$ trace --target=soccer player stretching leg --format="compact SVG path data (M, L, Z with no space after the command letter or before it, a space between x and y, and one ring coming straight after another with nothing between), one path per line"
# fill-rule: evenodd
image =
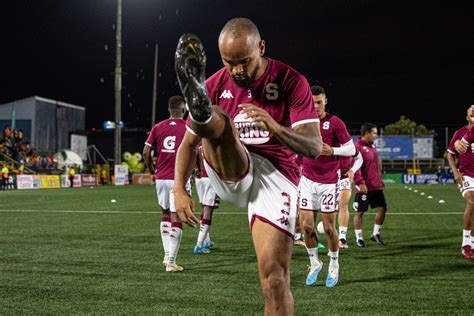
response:
M282 62L264 57L265 45L255 24L246 18L235 18L226 23L219 36L218 45L224 67L205 81L205 54L201 41L194 34L185 34L180 38L176 52L175 65L180 86L185 96L190 114L185 137L178 152L174 186L176 209L182 220L192 226L198 225L199 221L194 214L192 200L183 188L196 163L196 150L202 138L205 167L213 187L220 198L247 208L253 242L257 257L259 276L265 303L265 315L294 315L294 301L290 286L290 265L295 227L298 175L299 171L295 160L297 154L313 158L319 157L321 146L318 118L312 102L310 87L304 76Z

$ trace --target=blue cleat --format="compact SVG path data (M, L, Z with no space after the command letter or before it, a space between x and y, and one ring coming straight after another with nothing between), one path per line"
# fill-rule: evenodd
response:
M196 245L195 246L193 252L195 254L206 254L210 253L210 250L209 249L204 247L205 246L201 247L201 248Z
M338 281L339 271L339 267L335 268L330 268L328 272L328 275L326 281L326 286L327 288L331 288L337 285Z
M318 259L319 264L318 265L314 267L309 269L310 270L307 276L306 281L306 285L309 286L310 286L316 283L318 275L321 270L323 266L323 262L319 260Z
M203 243L203 248L212 249L216 248L215 247L215 245L213 241L211 240L205 240Z

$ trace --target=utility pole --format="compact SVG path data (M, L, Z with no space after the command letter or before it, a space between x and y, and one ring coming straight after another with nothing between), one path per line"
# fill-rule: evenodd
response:
M115 164L120 164L121 160L121 125L120 127L121 119L121 102L122 80L121 52L122 46L122 0L117 0L117 16L116 39L116 55L115 78L115 154L114 156Z
M155 51L154 68L154 72L153 89L152 108L151 123L151 127L152 129L155 123L156 111L157 89L157 81L158 61L158 44L155 44Z

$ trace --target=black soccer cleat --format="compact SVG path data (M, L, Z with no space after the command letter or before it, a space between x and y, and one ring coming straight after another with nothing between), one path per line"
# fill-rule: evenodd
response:
M381 238L380 234L376 234L371 236L371 240L382 246L386 246L385 245L382 239Z
M349 245L348 247L348 243L346 239L342 238L340 239L339 240L339 248L342 249L348 249Z
M364 248L366 247L365 243L363 239L357 239L356 243L357 247Z
M205 79L206 57L203 45L197 36L191 33L185 33L180 37L175 54L175 69L179 85L182 93L186 100L188 110L193 121L197 123L205 124L210 120L212 113L212 104L206 93Z

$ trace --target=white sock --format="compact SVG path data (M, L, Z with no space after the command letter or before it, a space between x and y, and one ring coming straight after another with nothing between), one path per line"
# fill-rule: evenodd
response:
M346 237L347 231L347 227L341 226L339 226L339 239L347 239Z
M169 254L169 264L174 264L176 263L176 259L180 246L181 239L182 237L182 227L181 223L173 223L173 225L172 230L170 235Z
M373 233L373 235L380 235L381 231L382 225L374 224Z
M334 251L336 252L329 251L330 261L329 268L338 268L339 266L338 260L339 252L340 251Z
M204 242L208 234L208 232L210 227L211 226L207 224L203 224L201 220L199 235L198 233L197 246L200 248L202 248Z
M318 265L319 265L318 254L318 249L317 247L315 248L307 248L307 250L309 257L311 265L311 268L313 268Z
M165 257L169 257L169 242L170 238L169 238L172 227L171 226L171 221L169 217L163 217L161 222L160 225L160 229L163 247Z
M363 241L363 236L362 229L355 229L355 232L356 240L362 239Z
M471 230L463 230L463 237L462 246L469 245L471 244Z

